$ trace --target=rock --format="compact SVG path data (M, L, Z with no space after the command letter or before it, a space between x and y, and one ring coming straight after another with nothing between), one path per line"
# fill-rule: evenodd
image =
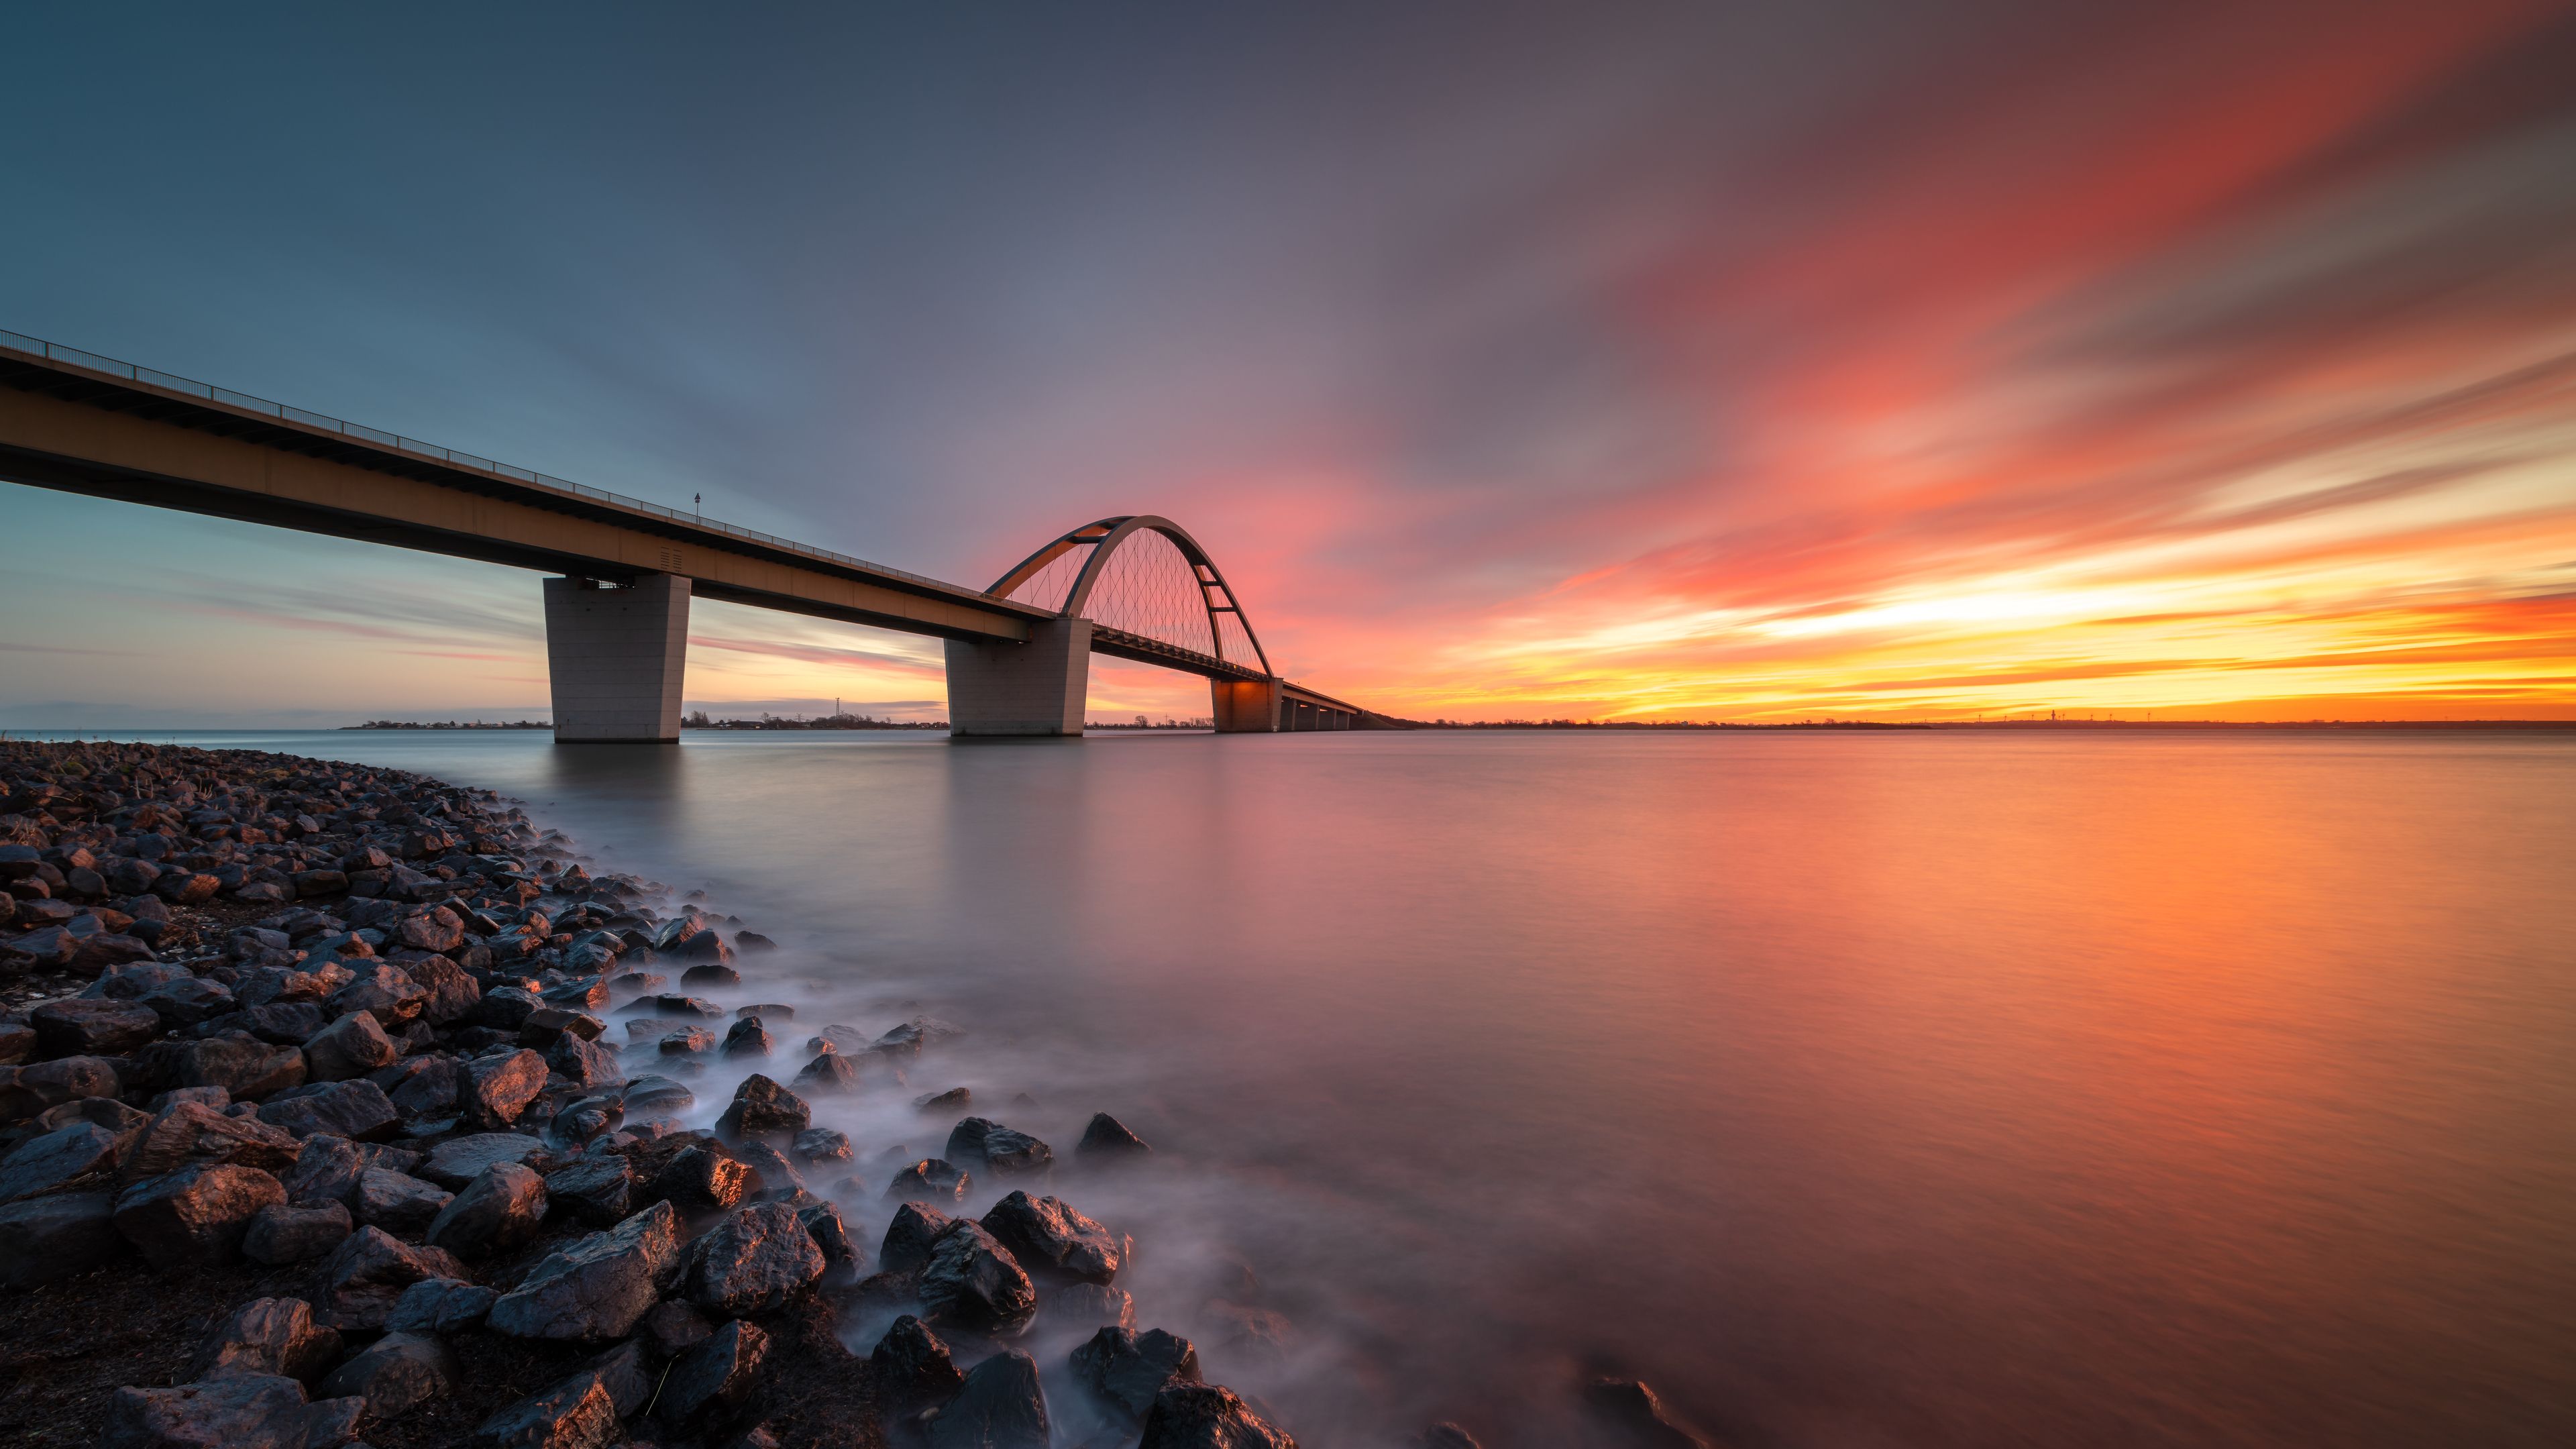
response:
M1294 1334L1293 1326L1285 1316L1273 1310L1212 1299L1204 1308L1205 1315L1220 1325L1215 1342L1235 1360L1255 1359L1275 1363L1289 1357Z
M298 1207L288 1203L268 1206L253 1218L243 1241L242 1253L254 1262L275 1266L321 1258L337 1248L353 1231L352 1215L344 1204L334 1201L311 1207Z
M870 1361L884 1399L898 1414L912 1415L925 1408L944 1404L954 1397L964 1382L946 1344L915 1315L899 1315L871 1353Z
M214 875L199 873L184 869L163 871L153 882L152 893L170 905L191 907L200 905L212 898L221 887L221 883Z
M586 1156L545 1176L544 1184L548 1202L571 1213L576 1218L595 1225L612 1225L630 1212L634 1194L634 1178L631 1166L623 1156L604 1152Z
M854 1155L850 1139L840 1132L826 1128L810 1128L795 1135L789 1152L799 1160L809 1163L849 1162Z
M646 1316L642 1333L658 1355L665 1358L673 1357L703 1341L714 1332L715 1324L696 1309L683 1301L671 1300L656 1305Z
M28 1011L28 1024L35 1031L41 1052L48 1057L72 1055L111 1056L129 1053L157 1037L163 1029L160 1017L148 1007L133 1002L75 998L42 1003Z
M408 1246L378 1228L362 1226L327 1259L320 1275L325 1289L317 1307L323 1320L342 1330L381 1331L401 1294L416 1282L432 1278L464 1278L464 1267L451 1255L439 1249Z
M628 1116L639 1121L671 1118L690 1109L695 1104L695 1096L686 1086L667 1076L647 1074L635 1078L626 1084L621 1095L621 1102Z
M586 1011L564 1006L543 1005L526 1017L519 1027L521 1045L533 1048L549 1047L562 1036L569 1034L588 1041L599 1041L607 1024Z
M963 1164L986 1164L995 1174L1005 1176L1041 1171L1053 1165L1051 1148L1037 1139L979 1117L967 1117L953 1128L943 1154L948 1161Z
M345 1015L304 1042L303 1048L309 1075L315 1081L329 1082L363 1077L398 1060L401 1051L372 1013L360 1011Z
M307 1410L305 1449L369 1449L357 1437L360 1424L366 1410L365 1400L358 1398L320 1399L309 1404Z
M655 1177L652 1187L653 1195L692 1210L731 1208L751 1189L750 1173L743 1163L713 1148L702 1146L686 1149L669 1160Z
M48 926L0 943L0 971L12 974L36 970L58 970L69 966L79 947L79 939L63 926Z
M587 1368L608 1390L621 1418L634 1416L647 1405L659 1379L649 1368L644 1346L640 1340L631 1339L594 1358Z
M823 1257L825 1265L823 1280L826 1286L840 1286L855 1282L865 1274L866 1267L862 1252L857 1246L839 1209L828 1201L798 1208L798 1217Z
M878 1256L880 1272L916 1273L928 1267L932 1253L939 1239L960 1220L919 1202L906 1202L897 1209L882 1240Z
M490 1165L438 1213L423 1236L427 1243L468 1258L518 1247L536 1237L545 1216L548 1198L543 1178L525 1165L504 1162Z
M177 1030L198 1025L232 1013L239 1007L231 992L219 983L192 976L153 987L135 998L135 1003L153 1011L162 1027Z
M915 1099L915 1107L926 1115L942 1115L966 1110L972 1103L971 1089L958 1087L941 1092L924 1095Z
M319 1133L353 1140L378 1140L392 1136L399 1122L398 1112L382 1090L371 1081L361 1079L320 1082L276 1095L258 1109L259 1120L281 1128L300 1138Z
M357 972L353 980L333 993L328 1002L333 1015L343 1017L360 1011L373 1015L381 1026L394 1029L422 1016L431 994L400 968L381 962Z
M407 1121L440 1120L459 1116L463 1110L461 1098L468 1076L467 1065L443 1053L403 1059L372 1074L370 1078L383 1088L398 1113ZM540 1087L544 1076L541 1061L538 1070Z
M330 1023L321 1006L311 1002L279 1002L246 1008L240 1015L239 1021L249 1034L272 1045L299 1046L326 1028Z
M1117 1119L1106 1113L1094 1113L1076 1149L1078 1157L1112 1159L1147 1155L1153 1150Z
M602 1449L617 1438L620 1425L613 1394L598 1374L584 1371L542 1393L521 1401L489 1418L477 1431L476 1443L503 1449Z
M1430 1426L1414 1441L1415 1449L1482 1449L1481 1444L1463 1427L1453 1422L1444 1421Z
M711 1313L738 1316L776 1311L797 1291L823 1275L825 1259L793 1209L783 1204L764 1204L739 1209L691 1246L684 1292L690 1302Z
M345 892L348 887L348 877L344 872L334 869L314 869L291 873L290 880L298 900L308 900Z
M711 1407L730 1408L739 1405L755 1386L769 1343L767 1334L750 1323L737 1320L723 1325L678 1358L663 1385L658 1415L673 1422L685 1421Z
M734 936L734 943L737 948L744 951L767 951L776 949L777 943L765 935L747 930L738 930Z
M398 1417L421 1404L453 1392L458 1376L457 1361L438 1338L392 1331L350 1357L325 1377L318 1391L327 1397L358 1397L364 1399L366 1418L380 1420Z
M1602 1378L1587 1383L1582 1394L1584 1408L1592 1420L1621 1437L1622 1442L1643 1449L1707 1449L1707 1442L1671 1421L1659 1396L1641 1380Z
M389 1312L385 1325L388 1332L443 1335L459 1332L483 1323L499 1294L493 1289L445 1277L420 1280L404 1290Z
M1136 1321L1133 1297L1126 1291L1098 1284L1076 1283L1049 1291L1042 1300L1043 1313L1050 1328L1073 1330L1098 1326L1112 1327L1133 1331Z
M424 1231L452 1201L452 1195L431 1183L404 1173L371 1167L361 1172L351 1207L356 1221L406 1236Z
M252 1101L305 1084L308 1066L297 1048L268 1043L246 1034L227 1034L181 1043L156 1043L145 1055L156 1076L174 1086L222 1086L235 1102Z
M623 1009L627 1012L649 1014L677 1018L693 1017L708 1020L721 1020L729 1014L708 1000L684 995L663 994L640 998Z
M1148 1416L1138 1449L1295 1449L1296 1441L1270 1425L1227 1388L1203 1384L1175 1383L1161 1389Z
M739 1086L730 1105L718 1119L717 1130L730 1138L739 1139L771 1135L792 1136L810 1127L810 1109L804 1100L763 1074L752 1074Z
M493 1306L489 1322L494 1331L527 1338L603 1340L624 1337L651 1306L678 1264L678 1214L668 1203L656 1203L612 1230L591 1235L548 1256Z
M835 1094L856 1090L859 1084L859 1071L850 1059L836 1052L825 1052L812 1060L799 1071L795 1080L800 1088L813 1092Z
M715 964L692 965L682 973L681 982L682 986L702 988L739 986L743 979L739 972L730 966Z
M457 1091L465 1125L478 1131L509 1127L544 1089L548 1075L547 1060L536 1051L526 1050L480 1057L463 1064L464 1079Z
M1029 1278L1010 1253L977 1223L961 1221L941 1235L922 1274L920 1292L925 1321L937 1326L997 1335L1013 1334L1024 1328L1035 1313L1035 1292Z
M16 1065L24 1063L39 1053L37 1033L30 1027L16 1023L0 1022L0 1065ZM11 899L1 895L0 899Z
M234 1163L273 1173L283 1173L295 1164L302 1151L295 1138L284 1129L252 1118L233 1116L197 1101L178 1101L156 1115L122 1156L121 1177L129 1183L199 1164Z
M1115 1279L1132 1244L1051 1196L1032 1199L1025 1191L1014 1191L994 1206L981 1221L1027 1270L1059 1279L1106 1284Z
M569 1033L558 1036L547 1050L546 1059L550 1067L568 1081L579 1087L590 1088L613 1085L623 1081L624 1075L614 1050Z
M710 1032L702 1028L691 1026L665 1033L658 1040L659 1053L666 1056L687 1056L705 1052L717 1045L717 1038Z
M353 1144L344 1139L315 1135L304 1140L292 1168L281 1176L291 1204L304 1207L347 1202L354 1198L360 1173L366 1168L366 1159Z
M1105 1327L1071 1353L1070 1362L1076 1379L1127 1422L1141 1424L1151 1411L1162 1389L1173 1382L1192 1384L1203 1382L1197 1356L1191 1342L1155 1328L1140 1336L1121 1328Z
M894 1200L928 1202L962 1200L971 1186L971 1175L941 1159L926 1159L913 1163L899 1171L890 1182L884 1197Z
M285 1202L284 1190L275 1177L256 1168L220 1163L197 1165L132 1184L115 1198L114 1228L157 1269L200 1264L219 1264L236 1260L251 1222L263 1208Z
M115 1065L100 1057L74 1056L21 1067L0 1067L0 1121L23 1120L67 1101L97 1097L117 1097L123 1088Z
M442 954L455 950L463 943L464 920L446 905L406 914L396 924L394 936L404 946L428 953Z
M537 993L517 986L500 986L485 991L471 1017L475 1023L507 1031L517 1031L545 1005Z
M128 1249L113 1225L115 1199L110 1193L56 1193L0 1207L0 1284L21 1290L87 1272L110 1261Z
M470 1019L481 1002L481 987L469 973L443 953L402 961L401 969L429 994L420 1018L440 1027Z
M516 1132L486 1132L451 1138L433 1148L426 1162L419 1167L417 1175L451 1189L461 1189L495 1162L524 1162L542 1152L543 1145L537 1138Z
M123 1387L110 1399L99 1449L305 1449L309 1421L303 1385L283 1376L241 1375L165 1388Z
M958 1395L929 1418L925 1438L929 1449L1049 1449L1051 1428L1035 1362L1025 1353L1006 1351L977 1363L965 1376Z
M774 1040L765 1027L761 1018L754 1016L737 1020L723 1039L722 1054L727 1059L751 1057L767 1058L774 1050Z
M230 1376L284 1376L308 1383L326 1371L341 1354L341 1337L336 1330L316 1323L309 1303L297 1298L259 1298L235 1310L209 1334L199 1350L190 1372L198 1381Z
M112 1186L120 1144L117 1135L93 1122L79 1121L32 1138L0 1160L0 1204L63 1190L77 1184L100 1188Z

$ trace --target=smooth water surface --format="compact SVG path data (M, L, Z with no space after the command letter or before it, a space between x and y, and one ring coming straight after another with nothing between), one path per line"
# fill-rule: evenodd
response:
M800 1019L880 1028L924 1008L974 1033L896 1092L819 1113L853 1132L872 1188L892 1147L935 1153L946 1127L913 1114L909 1095L965 1083L990 1114L1069 1148L1092 1110L1114 1111L1162 1149L1146 1175L1058 1174L1054 1191L1139 1240L1139 1318L1198 1339L1209 1377L1270 1402L1309 1445L1394 1445L1433 1418L1458 1418L1497 1447L1568 1443L1575 1385L1595 1372L1643 1375L1703 1430L1742 1445L2561 1445L2576 1441L2576 735L2346 732L1170 736L988 746L884 735L691 736L681 748L554 747L543 734L182 736L396 764L515 794L604 863L696 887L784 943L744 998L799 1001ZM1060 1392L1066 1444L1085 1424Z

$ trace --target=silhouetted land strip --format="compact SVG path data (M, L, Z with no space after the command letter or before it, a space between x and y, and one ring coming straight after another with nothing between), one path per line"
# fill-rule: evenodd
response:
M527 730L550 729L554 726L547 721L487 722L481 721L405 722L378 720L357 725L340 727L345 730Z

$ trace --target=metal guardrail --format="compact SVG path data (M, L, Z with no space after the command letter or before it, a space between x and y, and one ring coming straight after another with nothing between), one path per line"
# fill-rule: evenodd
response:
M947 592L982 599L992 597L955 584L638 499L414 439L0 329L0 348L69 364L346 437L377 446L483 472L529 486L651 515L803 556L911 581Z

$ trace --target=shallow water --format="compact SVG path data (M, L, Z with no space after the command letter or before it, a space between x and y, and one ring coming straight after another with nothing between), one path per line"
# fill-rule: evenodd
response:
M1567 1443L1572 1387L1592 1371L1641 1374L1702 1428L1750 1445L2566 1445L2576 1432L2576 735L2344 733L1162 736L968 747L909 735L691 736L681 748L553 747L542 733L176 736L394 764L512 793L602 862L710 893L785 945L743 994L875 1031L923 1008L974 1033L914 1072L913 1092L968 1084L986 1112L1068 1149L1092 1110L1114 1111L1160 1148L1154 1172L1117 1178L1061 1171L1054 1191L1139 1240L1139 1319L1197 1338L1209 1377L1268 1401L1310 1445L1392 1445L1432 1418L1457 1417L1496 1447ZM934 1153L946 1131L895 1093L818 1112L859 1140L862 1165L896 1144ZM1244 1342L1214 1296L1274 1309L1292 1325L1278 1349Z

